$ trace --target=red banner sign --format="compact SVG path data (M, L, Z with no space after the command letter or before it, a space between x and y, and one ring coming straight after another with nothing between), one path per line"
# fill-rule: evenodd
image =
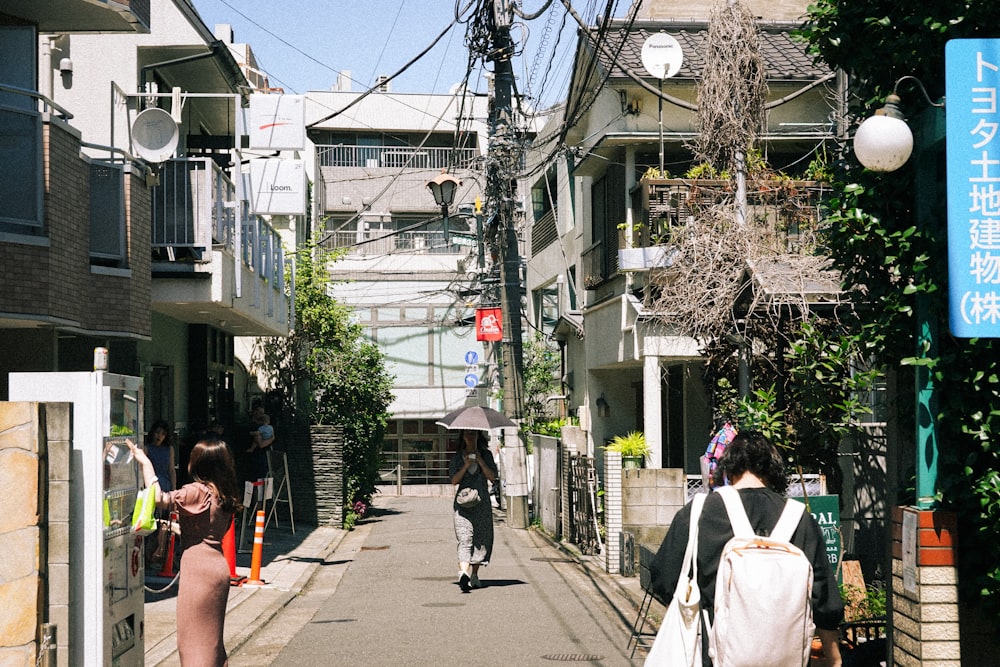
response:
M476 321L477 341L498 341L502 340L502 312L500 308L481 308L476 310Z

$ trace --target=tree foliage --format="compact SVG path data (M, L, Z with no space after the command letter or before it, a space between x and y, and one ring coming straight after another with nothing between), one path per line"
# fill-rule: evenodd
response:
M363 329L351 320L350 309L329 295L328 262L337 260L337 255L310 244L297 252L294 275L296 322L289 337L261 339L255 355L258 372L281 400L284 415L294 422L343 425L345 441L345 483L348 510L358 501L368 503L375 491L381 459L381 447L389 416L387 409L392 399L393 376L386 369L384 353L363 335Z
M1000 347L993 340L952 338L947 333L947 291L945 258L946 234L943 224L929 229L918 228L914 214L915 189L912 169L881 175L863 171L851 155L850 146L844 146L830 207L828 243L832 257L848 283L863 299L864 315L854 322L850 335L866 339L884 363L903 372L917 364L931 373L940 401L937 419L941 452L938 481L940 504L958 512L962 598L979 600L995 614L1000 608L1000 487L996 471L1000 464ZM944 45L949 39L993 36L1000 21L1000 4L992 0L929 0L918 3L901 3L894 0L819 0L809 8L810 23L801 33L818 59L851 75L851 108L856 121L870 115L901 76L916 75L933 100L945 93ZM917 355L915 340L915 308L918 295L929 305L928 316L937 322L940 333L937 355ZM906 115L915 118L927 105L921 93L904 84L900 91Z
M560 358L558 352L541 333L536 333L524 348L524 388L523 429L538 434L542 425L557 416L553 413L554 405L548 398L558 393L558 382L556 374L559 369Z

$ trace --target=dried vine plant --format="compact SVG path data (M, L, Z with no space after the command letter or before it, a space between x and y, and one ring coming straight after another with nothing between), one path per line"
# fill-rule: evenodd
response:
M733 188L724 188L701 200L698 188L692 187L685 206L691 213L683 224L671 228L673 263L669 268L651 272L647 302L665 329L688 335L705 343L737 330L735 308L769 320L767 326L777 329L782 310L807 314L816 285L829 284L836 293L836 280L830 277L825 258L805 255L814 246L815 238L797 253L790 253L780 222L794 217L796 209L808 206L809 195L785 193L761 194L772 187L752 178L748 185L751 192L751 213L745 224L737 224ZM760 49L760 36L753 16L742 0L717 0L710 15L705 69L698 90L698 136L692 148L698 161L732 172L738 155L746 156L753 146L764 121L767 92L766 69ZM747 279L747 268L753 270L768 263L770 287ZM754 210L770 209L763 220L755 219ZM779 295L772 289L777 284Z
M697 160L724 169L734 165L737 154L745 154L754 144L765 118L764 112L768 88L765 62L761 54L759 33L753 15L742 0L717 0L710 13L705 66L698 88L697 138L693 147Z

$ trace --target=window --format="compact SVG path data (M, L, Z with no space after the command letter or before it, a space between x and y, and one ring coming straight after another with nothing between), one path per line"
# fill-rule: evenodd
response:
M90 254L92 263L120 267L125 266L126 252L124 187L124 174L122 166L103 162L93 162L90 166Z
M41 121L35 100L27 95L11 92L0 92L0 151L0 200L3 204L0 214L0 231L9 233L39 235L43 234L42 207L42 156ZM34 91L35 87L36 32L33 26L0 26L0 82L16 87Z

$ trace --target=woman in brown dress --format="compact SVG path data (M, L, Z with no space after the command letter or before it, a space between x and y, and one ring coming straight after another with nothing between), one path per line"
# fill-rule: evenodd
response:
M228 664L223 635L226 606L230 585L230 569L222 550L222 541L239 506L237 481L233 460L226 443L215 438L204 438L197 443L191 452L188 468L189 475L194 481L172 492L158 494L157 508L178 510L184 550L177 601L177 645L181 664L196 667L224 666ZM130 450L142 469L146 487L156 483L157 479L152 463L143 451L129 441Z

